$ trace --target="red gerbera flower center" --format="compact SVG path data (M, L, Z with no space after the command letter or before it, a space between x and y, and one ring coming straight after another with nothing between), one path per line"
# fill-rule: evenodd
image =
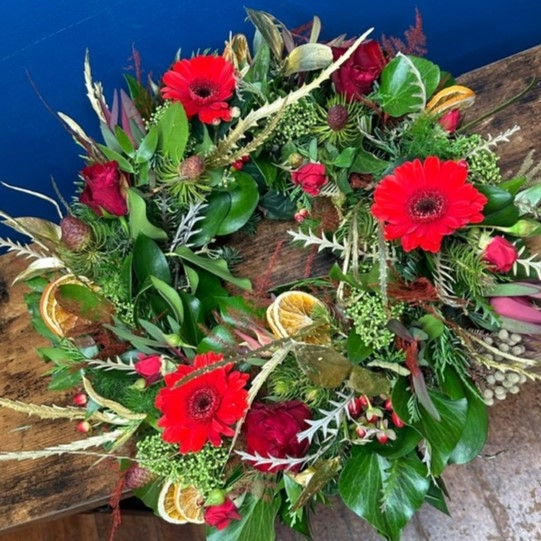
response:
M414 193L409 201L408 208L410 217L414 222L421 223L426 223L434 221L445 215L447 207L447 201L443 194L439 191L434 189L435 190L425 190Z
M205 103L205 102L213 99L218 92L218 88L211 83L210 81L206 80L197 80L192 83L189 87L193 97L196 100L200 100L201 103Z
M218 390L214 387L206 386L195 390L189 398L188 404L189 416L193 419L199 422L211 422L215 413L219 408L221 402Z

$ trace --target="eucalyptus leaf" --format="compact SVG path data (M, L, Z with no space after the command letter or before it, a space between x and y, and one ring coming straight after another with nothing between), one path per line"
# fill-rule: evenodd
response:
M147 217L146 201L135 188L130 188L128 191L128 195L127 199L129 212L128 217L129 219L130 233L132 239L136 239L141 235L158 240L163 240L167 238L167 233L162 229L156 226L149 221Z
M390 390L390 383L386 376L381 373L376 372L357 365L353 365L347 386L360 394L370 396L377 396L381 394L387 394Z
M283 72L286 77L295 73L311 71L325 68L332 63L333 59L332 49L327 45L316 43L309 43L297 46L286 58L283 68Z

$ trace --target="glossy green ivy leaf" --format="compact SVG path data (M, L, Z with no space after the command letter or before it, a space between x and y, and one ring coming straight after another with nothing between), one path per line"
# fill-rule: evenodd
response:
M428 99L435 90L439 83L441 74L438 66L427 59L399 54L386 65L381 74L380 85L376 98L380 103L381 108L388 114L395 117L399 117L411 113L421 112L425 109Z
M184 313L184 317L180 332L181 336L185 342L194 346L200 342L204 336L201 328L204 318L201 302L194 296L182 291L179 294L182 301Z
M135 188L130 188L128 191L128 195L127 200L129 212L128 216L130 233L132 239L136 239L141 235L158 240L163 240L167 238L167 233L162 229L156 226L149 221L147 217L146 201Z
M167 260L157 243L152 239L144 235L139 235L135 241L133 251L133 267L136 276L139 282L140 286L154 277L170 285L172 281L171 275Z
M225 530L213 530L207 533L207 541L275 541L275 530L274 523L281 503L281 499L279 495L264 497L259 499L247 494L240 510L241 520L233 520Z
M293 219L296 209L295 203L285 194L272 189L266 192L261 198L261 206L267 219L276 220L286 220Z
M352 449L351 457L345 465L339 480L339 492L347 506L358 515L369 522L375 529L389 541L399 541L402 530L422 504L430 484L425 465L415 453L392 461L362 446L357 446Z
M419 415L419 420L412 420L408 406L408 398L410 394L407 390L408 383L406 378L400 378L394 385L392 396L393 407L400 418L413 427L423 436L429 445L430 465L430 470L433 475L438 476L442 473L446 466L465 429L467 419L468 403L466 397L454 401L441 393L430 389L428 393L440 416L440 421L436 420L421 404L417 404Z

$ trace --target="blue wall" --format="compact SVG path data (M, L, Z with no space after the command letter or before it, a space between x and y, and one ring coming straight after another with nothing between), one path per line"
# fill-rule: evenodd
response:
M402 36L403 32L414 20L415 6L421 11L428 40L428 57L456 75L541 43L541 4L535 0L495 1L456 0L438 3L434 0L332 1L255 0L244 2L221 0L185 2L168 0L147 1L137 0L23 0L15 3L3 0L2 33L0 40L0 153L0 180L54 195L49 178L54 177L67 199L72 195L72 183L82 165L78 149L62 126L38 98L34 85L52 110L64 112L76 120L92 135L97 135L97 123L85 96L82 71L85 49L90 49L94 78L104 82L106 97L110 100L114 89L123 85L122 73L131 63L132 45L140 52L144 69L159 78L179 47L187 57L194 49L221 48L230 31L253 35L251 24L245 21L243 5L269 11L291 27L306 23L315 13L323 20L323 38L330 38L345 31L351 37L374 25L376 37L382 34ZM35 214L54 219L52 206L0 186L0 208L14 216Z

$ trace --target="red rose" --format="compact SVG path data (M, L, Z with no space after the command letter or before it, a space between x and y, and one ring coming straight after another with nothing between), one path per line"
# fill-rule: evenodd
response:
M85 187L79 198L80 202L90 207L97 215L101 216L103 211L116 216L121 216L127 214L128 210L125 195L123 191L125 187L126 181L123 175L121 174L116 161L111 161L101 164L99 163L85 168L80 172L86 183Z
M323 164L315 163L309 163L302 166L297 170L291 172L292 181L296 185L300 186L303 191L308 194L314 196L319 195L321 187L328 183L328 179L325 175L325 167Z
M510 271L518 257L518 253L514 245L502 236L495 236L486 247L482 258L491 264L493 270L505 273Z
M232 519L240 520L241 516L232 500L228 498L221 504L212 506L206 508L204 518L207 524L214 527L218 530L226 529Z
M352 100L359 101L360 97L367 94L372 90L373 84L378 78L387 62L377 41L373 40L362 42L346 62L332 74L332 80L338 93L345 95L347 99ZM332 47L333 59L336 60L346 52L348 48L346 45L342 47Z
M249 454L258 454L263 457L284 458L288 457L299 458L305 455L309 446L308 440L298 441L297 434L308 427L306 420L311 418L311 412L305 404L296 400L273 404L254 403L247 416L243 428L246 439L246 449ZM288 469L286 465L273 467L267 464L254 465L255 468L261 471L274 473L278 471ZM300 465L289 468L289 470L295 472L300 470Z
M161 357L158 355L141 355L138 356L139 360L136 362L134 367L137 374L144 378L147 385L150 385L161 379L162 375L161 373L162 363Z

